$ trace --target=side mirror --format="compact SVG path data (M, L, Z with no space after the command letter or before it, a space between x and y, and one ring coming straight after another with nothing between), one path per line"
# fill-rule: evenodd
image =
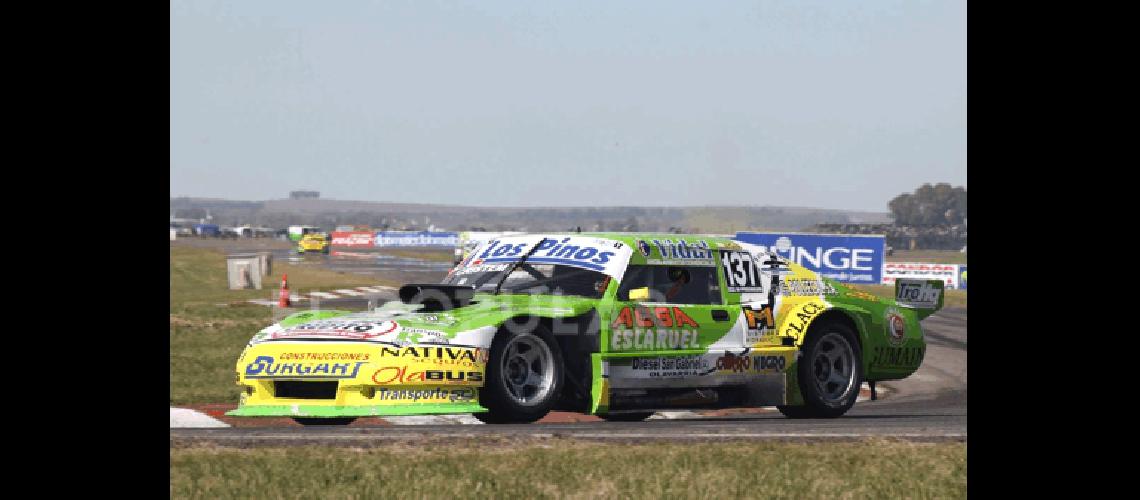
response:
M629 291L628 297L630 301L644 301L649 300L649 287L642 287L640 288L636 288Z

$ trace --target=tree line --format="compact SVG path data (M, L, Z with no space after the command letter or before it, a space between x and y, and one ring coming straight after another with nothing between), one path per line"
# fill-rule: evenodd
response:
M889 202L889 208L893 216L896 225L905 226L924 226L957 225L965 223L967 215L967 200L965 187L953 187L948 183L940 183L932 185L926 182L912 193L904 193L897 196Z

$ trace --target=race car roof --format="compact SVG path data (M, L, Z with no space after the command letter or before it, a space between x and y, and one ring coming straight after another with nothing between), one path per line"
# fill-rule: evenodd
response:
M593 232L589 233L565 233L516 235L493 239L483 243L473 253L469 265L500 262L512 262L518 260L542 238L550 240L532 256L528 258L528 262L561 264L597 270L616 278L622 277L626 264L714 266L714 251L721 249L742 249L741 245L725 236L690 235L666 233L615 233ZM573 255L582 255L586 260L567 258L570 253L568 247L576 247ZM601 256L603 251L608 251L611 255ZM584 249L594 247L595 253ZM510 249L504 249L506 245L511 245Z

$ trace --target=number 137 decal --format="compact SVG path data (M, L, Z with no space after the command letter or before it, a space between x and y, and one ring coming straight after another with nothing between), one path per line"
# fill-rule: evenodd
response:
M754 262L752 256L748 252L736 251L723 251L722 255L723 271L728 291L733 292L764 292L760 271Z

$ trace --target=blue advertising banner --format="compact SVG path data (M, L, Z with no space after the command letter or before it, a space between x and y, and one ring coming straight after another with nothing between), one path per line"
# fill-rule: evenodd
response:
M760 232L737 232L735 239L742 242L762 246L775 253L820 274L824 277L834 279L841 282L867 284L880 284L885 252L885 235L848 235Z
M959 284L958 289L963 290L967 290L967 281L966 277L967 265L958 265L958 282Z
M373 244L377 247L444 247L453 248L459 245L459 235L455 232L429 232L385 231L377 233Z

